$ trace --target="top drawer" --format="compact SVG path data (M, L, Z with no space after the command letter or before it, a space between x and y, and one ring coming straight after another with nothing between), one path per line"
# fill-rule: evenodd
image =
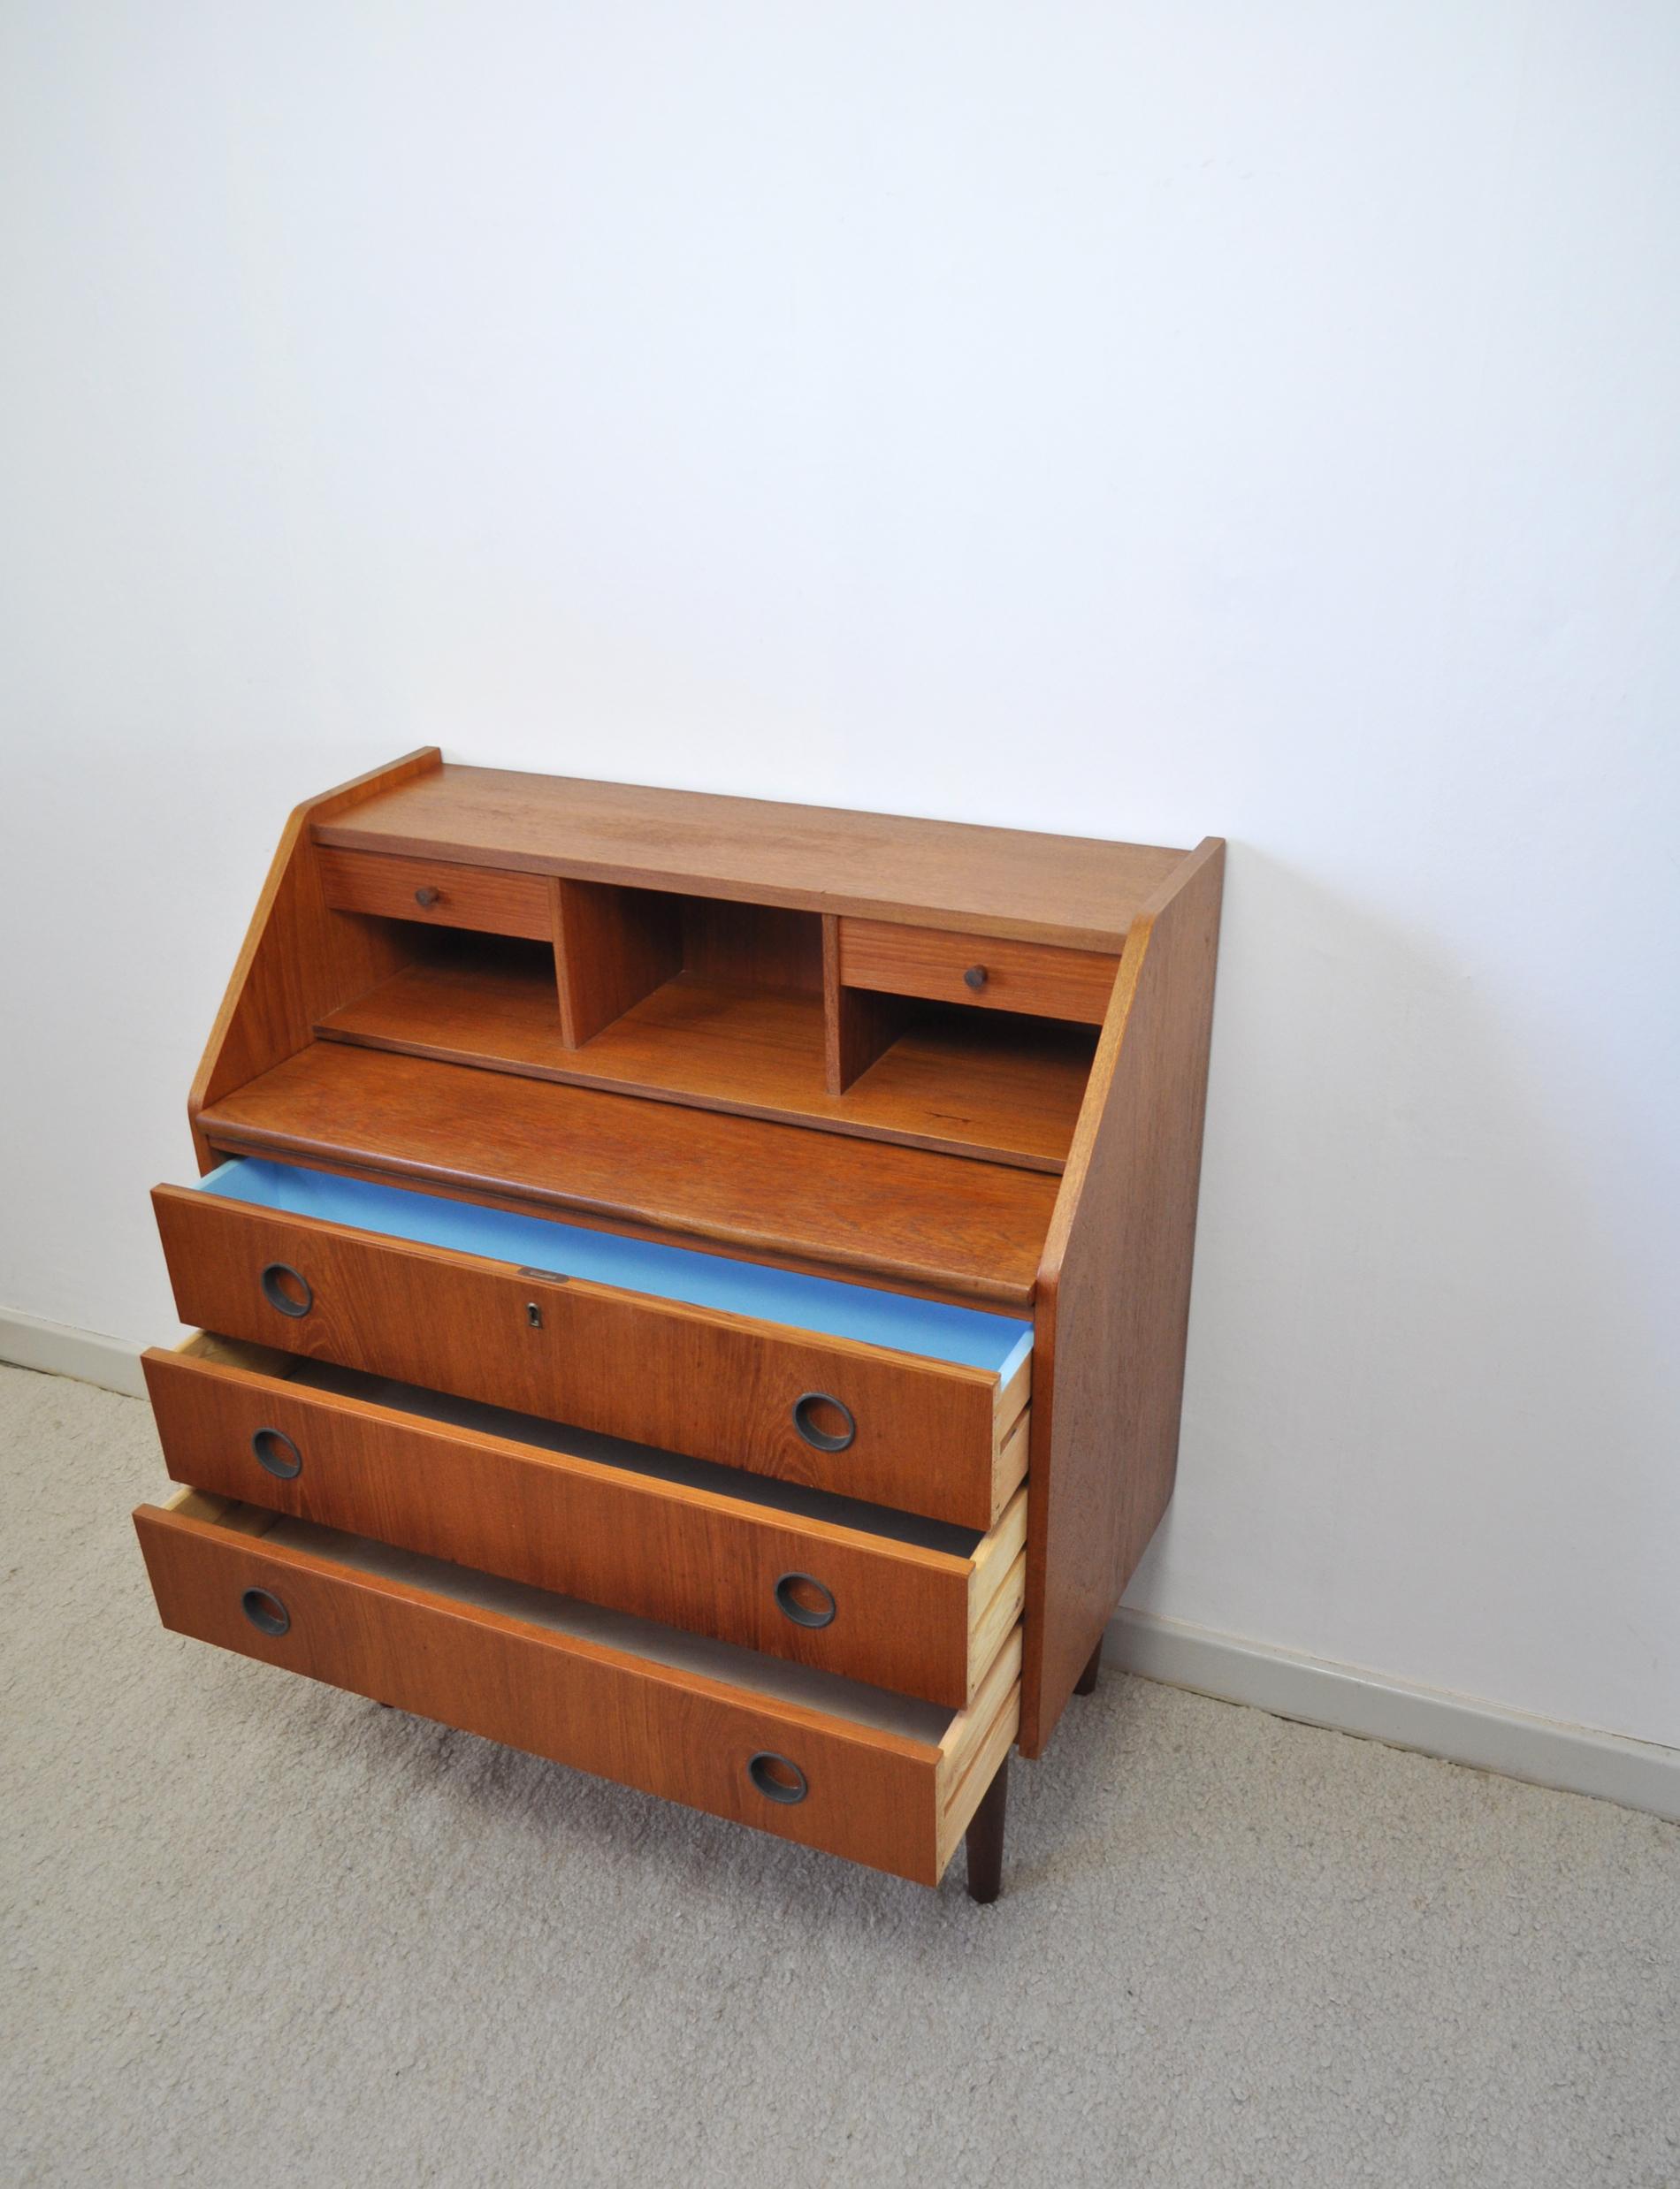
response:
M322 848L317 857L326 903L332 909L399 918L443 927L552 942L554 926L549 882L540 875L408 858Z
M990 1529L1025 1474L1031 1325L1005 1317L283 1165L249 1160L225 1164L195 1189L159 1186L153 1200L181 1319L238 1338L982 1530Z
M854 918L839 920L839 976L843 986L1100 1025L1106 1013L1119 960L1105 954Z

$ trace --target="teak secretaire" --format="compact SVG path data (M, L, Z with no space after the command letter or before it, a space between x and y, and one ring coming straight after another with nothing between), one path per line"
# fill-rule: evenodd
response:
M144 1363L175 1499L134 1517L164 1623L291 1671L933 1886L966 1834L970 1893L998 1892L1008 1756L1040 1754L1072 1694L1092 1685L1103 1628L1171 1496L1176 1456L1222 873L1222 844L1178 850L446 766L428 749L298 808L287 826L189 1101L201 1178L154 1195L179 1315L202 1332Z

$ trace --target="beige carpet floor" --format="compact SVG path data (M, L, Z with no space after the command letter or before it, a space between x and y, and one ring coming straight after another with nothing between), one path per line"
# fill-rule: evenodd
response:
M1045 1762L1016 1769L1005 1898L979 1911L955 1878L930 1895L167 1636L157 1624L126 1514L164 1482L145 1407L74 1383L0 1369L0 1447L4 1449L4 2059L0 2070L0 2170L8 2183L81 2185L1355 2185L1672 2189L1680 2180L1680 1827L1111 1674Z

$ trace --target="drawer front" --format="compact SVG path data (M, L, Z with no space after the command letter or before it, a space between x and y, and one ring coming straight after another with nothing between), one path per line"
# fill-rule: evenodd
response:
M554 925L549 883L538 875L401 857L323 849L317 856L327 904L335 910L376 914L445 927L553 942Z
M164 1186L152 1196L179 1315L186 1323L526 1413L987 1531L1026 1474L1026 1368L1006 1390L995 1374L623 1292L590 1282L529 1274L502 1263ZM838 1450L822 1447L847 1432L851 1440Z
M258 1365L259 1351L200 1339L182 1351L147 1353L143 1367L171 1477L204 1490L961 1709L1005 1634L1019 1620L1024 1590L1025 1488L972 1558L755 1506L738 1498L406 1413L396 1407L308 1386Z
M161 1618L170 1628L519 1749L924 1883L935 1884L985 1785L974 1783L992 1756L1005 1753L1019 1720L1019 1639L1003 1653L976 1712L958 1714L943 1739L910 1738L561 1633L494 1607L365 1571L306 1549L267 1544L234 1507L232 1526L204 1511L220 1501L193 1499L185 1509L140 1508L134 1519ZM764 1789L768 1785L805 1789L798 1801L780 1802Z
M1098 953L844 917L839 922L840 980L844 986L1100 1025L1105 1018L1119 958Z

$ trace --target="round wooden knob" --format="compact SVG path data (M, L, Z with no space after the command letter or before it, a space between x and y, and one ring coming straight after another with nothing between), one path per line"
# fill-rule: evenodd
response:
M989 978L987 967L977 965L966 969L963 977L965 982L971 989L978 991L985 987Z

